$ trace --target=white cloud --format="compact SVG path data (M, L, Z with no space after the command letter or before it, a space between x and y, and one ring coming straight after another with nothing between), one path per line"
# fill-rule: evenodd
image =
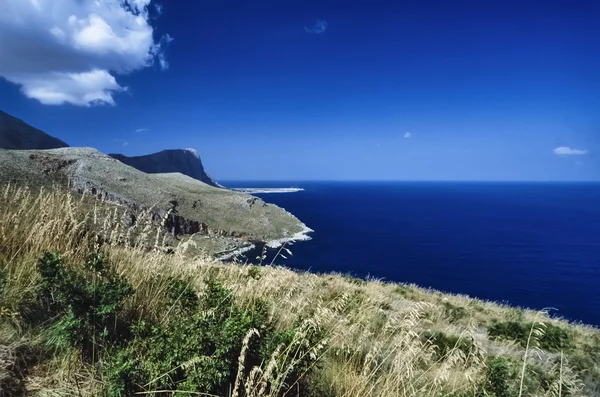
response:
M114 77L118 74L125 74L151 66L156 62L165 69L168 65L164 53L165 46L172 40L168 35L157 41L153 38L154 30L150 23L149 0L1 0L0 8L0 76L20 86L24 94L45 104L56 105L67 103L82 106L89 106L97 104L114 104L114 94L126 90Z
M562 146L554 149L554 154L561 156L584 155L587 154L587 150L573 149L569 147Z
M135 132L138 133L148 132L150 130L147 128L138 128L140 129L136 129Z
M406 139L410 138L412 137L412 133L411 132L407 132L402 136Z
M308 33L314 34L318 34L325 33L327 29L327 21L319 19L317 19L312 22L304 27L305 31Z
M10 80L15 83L22 85L22 92L28 97L37 99L42 103L48 105L60 105L66 103L70 103L81 106L87 106L97 104L115 104L112 96L114 92L124 91L125 89L118 84L113 76L106 71L97 69L89 72L77 73L50 72L46 73L24 74L12 74Z
M129 144L129 142L124 140L118 139L113 139L113 142L120 144L123 147L127 147Z

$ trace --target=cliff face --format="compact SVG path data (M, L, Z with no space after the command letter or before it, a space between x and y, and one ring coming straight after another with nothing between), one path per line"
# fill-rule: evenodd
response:
M166 150L156 153L142 156L128 157L121 154L110 154L110 156L126 164L143 172L152 174L161 173L180 173L205 183L211 186L220 187L205 171L198 153L193 149L184 149L182 150Z
M0 149L22 150L43 149L51 149L70 146L64 142L45 133L29 125L21 120L6 113L0 110Z

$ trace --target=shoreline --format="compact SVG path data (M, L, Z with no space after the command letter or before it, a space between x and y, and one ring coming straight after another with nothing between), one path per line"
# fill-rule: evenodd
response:
M305 190L302 188L230 188L230 190L241 193L252 194L261 194L282 193L293 193L303 191Z
M293 242L309 241L313 238L307 234L315 231L304 225L303 230L289 237L285 237L277 239L269 240L265 242L257 243L251 243L232 250L228 252L221 252L222 255L216 258L218 261L227 262L245 253L256 249L263 246L272 249L276 249L285 244L292 245Z
M250 244L239 247L228 252L222 252L217 254L225 254L221 256L215 259L219 261L226 261L231 260L231 259L243 254L256 248L255 244L250 243Z
M307 234L315 231L304 224L303 226L303 230L289 237L285 237L268 241L263 244L269 248L278 248L282 245L292 242L301 241L308 241L313 238Z

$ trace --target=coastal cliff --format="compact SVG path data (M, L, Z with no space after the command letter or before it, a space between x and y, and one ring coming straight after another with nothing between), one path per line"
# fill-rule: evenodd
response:
M146 155L130 157L119 154L108 154L112 157L122 162L143 172L152 174L161 173L180 173L215 187L222 187L216 182L206 173L200 157L196 150L187 148L189 149L164 150L160 152Z
M21 120L0 111L0 150L0 175L0 186L9 184L38 192L40 188L54 189L59 187L101 200L104 205L118 206L126 210L129 217L135 218L141 213L151 211L156 221L176 240L182 236L189 236L194 240L198 252L223 257L223 253L231 255L249 248L255 244L280 244L285 241L304 239L311 230L295 217L283 209L247 194L224 189L206 173L199 155L194 149L166 150L146 156L129 157L118 154L108 155L92 148L69 147L66 143L30 126Z
M127 210L131 216L136 217L143 212L152 211L157 222L162 222L165 229L175 238L185 235L193 236L199 251L203 250L208 254L231 252L248 247L253 243L268 243L290 239L302 239L304 234L310 231L301 221L283 209L250 195L215 187L180 173L167 173L151 174L140 171L92 148L79 148L70 147L50 150L0 150L0 185L8 184L27 187L32 191L37 191L41 188L63 187L84 195L97 198L108 205L116 205Z

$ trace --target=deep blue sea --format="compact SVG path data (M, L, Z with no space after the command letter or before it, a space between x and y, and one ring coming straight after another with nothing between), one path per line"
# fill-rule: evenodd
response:
M279 205L295 215L314 231L310 241L296 243L291 248L294 256L276 262L294 268L323 272L333 271L408 283L536 309L553 308L551 314L600 326L600 183L475 183L441 182L225 182L227 187L303 187L305 191L294 193L274 193L257 195L266 201Z

